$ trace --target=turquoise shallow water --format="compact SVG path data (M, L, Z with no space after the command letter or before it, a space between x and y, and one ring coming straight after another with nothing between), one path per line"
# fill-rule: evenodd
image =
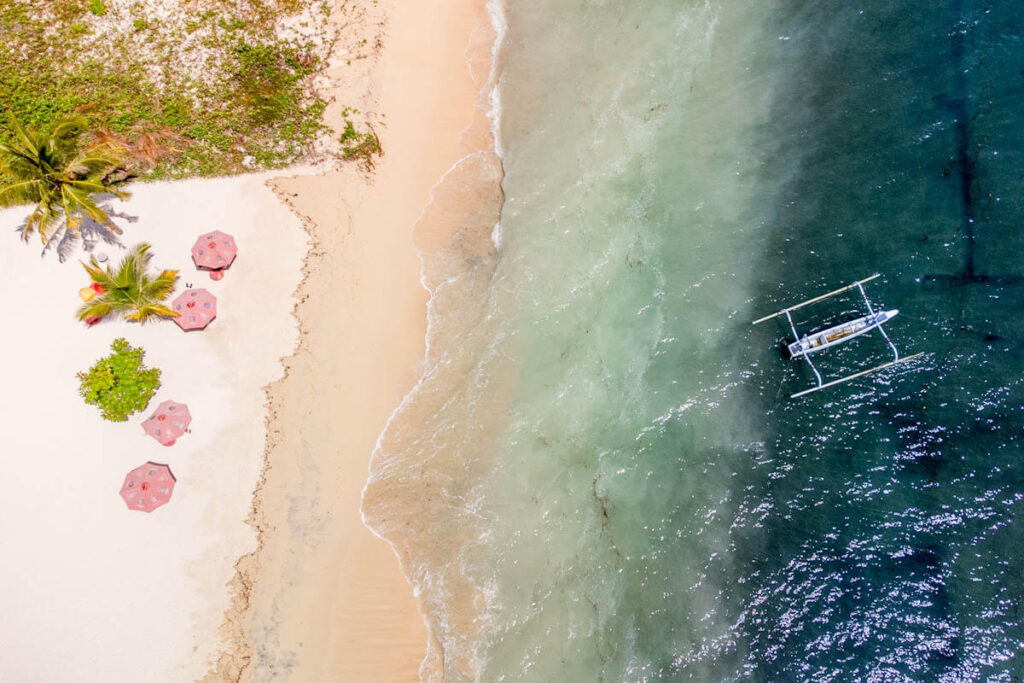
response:
M623 680L1018 681L1024 673L1024 602L1022 317L1024 273L1021 269L1024 167L1024 9L1012 2L629 2L551 3L517 0L506 7L508 33L500 57L505 200L496 268L479 297L483 321L443 342L416 416L428 430L402 451L417 463L405 482L440 482L440 495L425 494L418 534L392 538L413 557L407 567L431 612L450 680L609 681ZM884 276L867 287L875 301L902 313L887 329L902 352L926 354L909 364L799 400L786 397L813 382L807 368L782 358L783 324L749 325L753 318L875 272ZM820 359L819 368L833 377L888 360L884 341L868 336ZM859 301L846 295L800 311L798 322L809 329L855 314Z

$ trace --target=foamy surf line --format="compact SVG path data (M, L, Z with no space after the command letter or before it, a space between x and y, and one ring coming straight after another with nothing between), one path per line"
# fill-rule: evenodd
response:
M507 20L503 0L488 0L486 6L494 33L494 39L491 54L491 71L490 78L492 86L488 95L490 106L488 112L488 117L491 122L491 130L494 152L500 157L504 157L500 127L501 119L501 101L499 59L500 52L508 30Z
M389 485L399 471L409 472L408 463L395 456L393 444L419 432L421 425L423 395L436 389L432 384L452 328L445 309L451 298L471 296L482 300L496 259L499 214L501 207L501 103L499 54L507 29L503 4L498 0L488 0L485 6L491 35L487 75L478 92L477 103L487 103L482 120L477 115L460 131L459 138L469 147L463 156L454 161L430 189L429 198L414 226L414 239L421 268L420 283L428 293L423 372L415 385L402 399L378 436L370 463L368 479L362 493L361 520L372 533L390 545L419 602L428 630L427 650L419 673L423 680L441 680L445 675L445 636L439 633L439 621L445 621L445 632L450 625L436 606L424 601L427 593L445 593L430 577L417 570L417 554L411 543L393 533L393 510L409 511L423 492ZM464 54L466 67L472 76L474 63L480 59L471 38ZM484 23L473 31L489 30Z
M494 34L491 52L491 69L488 81L487 98L490 105L487 111L493 145L491 150L499 157L503 157L500 134L501 112L501 100L498 65L498 56L507 31L503 0L487 0L486 6ZM438 287L457 278L458 273L433 288L426 283L424 249L416 247L422 265L421 282L431 297L428 301L426 345L425 359L430 357L431 340L436 327L433 318L436 314L431 304ZM395 420L401 416L404 410L420 389L428 374L426 369L416 384L403 398L387 421L375 445L374 457L380 452L383 439ZM480 150L470 153L452 163L431 189L428 201L416 222L418 226L426 217L429 209L435 202L439 190L444 187L450 175L467 160L484 150ZM500 246L500 221L495 221L492 240L496 248ZM381 539L387 541L385 537L381 535L367 522L365 511L361 509L362 518L368 529ZM467 48L466 63L472 61Z

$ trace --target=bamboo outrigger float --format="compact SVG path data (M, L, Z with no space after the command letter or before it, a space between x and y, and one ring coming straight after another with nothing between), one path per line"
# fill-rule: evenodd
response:
M901 358L895 345L881 326L899 314L898 309L875 311L867 297L862 285L881 276L877 273L867 278L856 281L851 284L784 309L754 321L754 325L784 315L788 321L795 340L787 345L787 349L792 359L804 358L810 366L817 380L817 386L792 394L791 399L871 374L922 355L918 353ZM894 357L893 361L828 382L824 382L822 376L808 355L832 347L855 338L875 329L880 332L892 350ZM863 298L868 314L857 319L842 323L814 333L801 336L797 330L790 312L847 291L856 288Z

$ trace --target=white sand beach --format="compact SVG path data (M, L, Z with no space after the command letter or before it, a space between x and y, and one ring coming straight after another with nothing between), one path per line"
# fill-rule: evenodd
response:
M0 471L0 680L22 683L37 681L192 681L203 675L218 650L218 630L230 599L228 586L237 557L255 548L255 532L245 523L263 461L266 411L264 386L283 375L282 357L289 355L298 341L298 327L291 314L308 238L299 220L266 186L268 175L134 185L132 199L115 207L138 221L120 221L126 246L145 240L153 245L153 267L181 269L176 295L190 282L218 296L218 317L205 331L185 333L169 320L149 323L104 322L90 329L75 319L79 288L89 283L85 272L74 258L60 265L54 253L42 259L37 238L25 245L14 231L28 211L22 208L0 211L0 282L12 307L0 338L0 410L4 435ZM161 385L146 411L123 423L109 423L79 397L76 375L107 353L116 336L145 349L147 365L161 369ZM118 494L126 472L147 461L168 463L178 479L171 502L149 514L129 510ZM222 281L214 282L191 263L190 248L198 234L216 228L235 235L240 256ZM166 398L189 404L193 419L190 432L166 448L142 432L141 420ZM122 250L102 244L95 249L119 261Z

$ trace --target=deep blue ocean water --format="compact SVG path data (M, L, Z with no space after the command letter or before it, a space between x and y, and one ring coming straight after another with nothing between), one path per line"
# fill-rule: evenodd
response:
M410 571L432 616L451 681L1020 681L1024 675L1024 358L1020 349L1024 330L1024 5L1005 0L921 2L607 0L575 3L508 0L508 32L500 54L505 201L496 269L480 295L482 322L448 340L426 386L434 401L415 413L429 431L405 449L417 464L407 483L440 482L440 495L421 496L424 537L399 539L418 559ZM902 353L924 352L918 360L800 399L787 397L814 382L808 368L781 355L788 330L780 320L752 327L752 319L877 272L883 275L865 288L875 303L902 311L887 329ZM889 360L883 339L872 334L821 356L817 366L831 378ZM862 303L849 294L800 310L796 322L808 331L858 313Z

